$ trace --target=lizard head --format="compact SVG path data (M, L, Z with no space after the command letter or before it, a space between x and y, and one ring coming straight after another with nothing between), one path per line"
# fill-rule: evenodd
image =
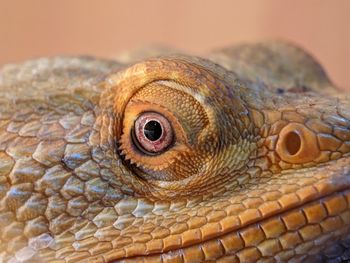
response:
M280 44L268 44L263 52L273 63L260 54L261 47L252 48L254 56L250 56L250 51L237 49L243 58L232 59L241 63L231 68L226 59L219 58L225 68L205 59L182 56L172 56L146 60L113 73L109 62L80 61L74 69L68 67L61 71L51 69L30 80L32 87L38 86L31 98L11 100L4 97L0 134L0 167L2 187L0 212L1 240L0 251L3 258L56 260L66 262L93 260L97 262L138 261L200 262L212 260L252 262L262 258L271 258L281 261L292 259L300 260L319 254L321 250L348 235L350 222L349 191L350 114L348 97L335 95L328 80L320 66L300 49ZM21 83L4 81L2 90L21 89ZM49 85L46 77L53 74L59 78L58 83L53 76ZM68 92L66 80L78 76L78 80L70 80Z

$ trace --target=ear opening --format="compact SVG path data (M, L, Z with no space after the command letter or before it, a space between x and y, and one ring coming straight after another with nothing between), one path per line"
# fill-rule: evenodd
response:
M278 141L276 146L276 150L279 156L283 161L294 164L300 164L310 162L319 156L321 152L318 146L316 134L303 125L298 123L290 123L281 130Z

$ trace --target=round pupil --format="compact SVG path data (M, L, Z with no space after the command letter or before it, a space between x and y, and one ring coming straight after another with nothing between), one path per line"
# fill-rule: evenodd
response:
M144 134L148 140L149 139L151 141L155 141L159 139L161 137L162 133L162 128L159 122L152 120L151 119L144 127Z

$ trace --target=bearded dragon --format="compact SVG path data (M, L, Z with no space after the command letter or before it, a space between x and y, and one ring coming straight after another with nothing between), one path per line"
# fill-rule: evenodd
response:
M269 41L253 44L244 44L215 51L201 58L187 55L168 55L123 63L117 61L90 57L65 57L43 58L3 67L0 76L0 262L255 262L321 262L350 259L350 95L336 88L316 59L300 48L284 42Z

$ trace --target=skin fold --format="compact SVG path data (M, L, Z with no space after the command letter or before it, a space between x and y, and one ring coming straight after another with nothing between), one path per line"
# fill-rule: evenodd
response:
M87 57L66 57L44 58L13 65L5 65L0 73L0 262L255 262L339 262L350 258L350 96L335 87L315 59L299 48L285 42L263 42L236 46L215 51L202 58L180 55L166 55L155 58L143 58L138 62L121 62ZM136 119L145 112L161 114L172 127L172 143L159 153L152 154L139 149L133 136Z

